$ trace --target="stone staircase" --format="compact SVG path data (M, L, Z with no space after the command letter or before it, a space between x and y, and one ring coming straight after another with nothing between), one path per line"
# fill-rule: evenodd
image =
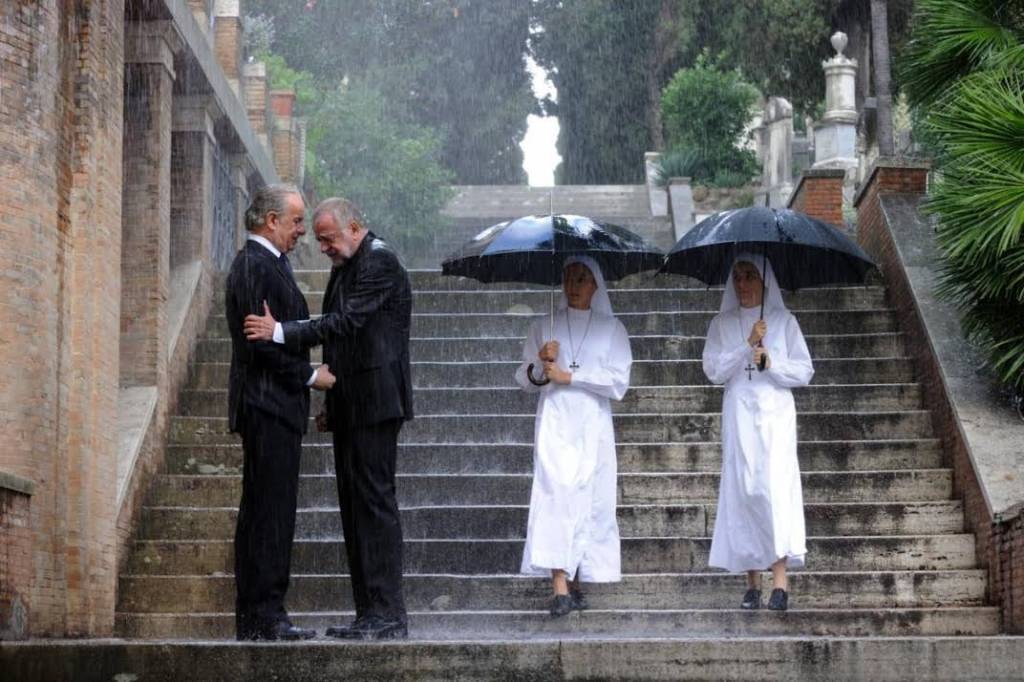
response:
M406 541L406 593L412 638L427 648L446 640L501 644L505 665L526 671L533 641L722 641L719 659L733 657L725 643L737 637L780 642L780 654L808 666L801 649L834 638L896 638L924 657L933 638L991 635L999 631L999 612L985 604L987 574L976 565L973 535L964 532L963 504L954 498L952 473L921 398L921 390L883 287L814 289L787 296L807 337L817 370L812 386L796 391L809 550L806 570L792 574L789 613L738 611L744 578L706 568L718 486L720 388L707 385L699 361L705 331L722 294L682 278L638 275L613 286L612 304L630 332L635 359L631 391L615 409L619 465L619 505L624 581L588 589L592 610L554 621L547 615L548 581L518 577L529 497L534 400L514 387L512 377L529 319L548 310L548 290L508 284L485 287L469 280L443 278L435 271L414 271L413 373L418 417L401 432L398 489ZM211 317L194 361L192 377L172 424L167 469L150 492L133 554L120 581L117 632L128 638L229 638L233 636L232 536L240 488L241 447L226 425L226 390L230 343L220 310ZM348 618L352 608L345 564L329 440L311 431L304 444L289 610L297 624L319 628ZM312 310L319 311L327 271L299 271ZM410 666L421 655L402 649Z

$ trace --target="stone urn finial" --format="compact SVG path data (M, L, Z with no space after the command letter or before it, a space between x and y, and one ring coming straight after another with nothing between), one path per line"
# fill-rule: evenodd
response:
M840 57L846 57L843 53L848 43L848 35L841 31L838 31L830 37L831 44Z

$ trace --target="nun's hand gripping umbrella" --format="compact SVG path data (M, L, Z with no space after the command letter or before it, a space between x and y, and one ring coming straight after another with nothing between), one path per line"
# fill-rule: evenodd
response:
M442 262L442 275L468 277L484 283L512 282L529 283L558 287L561 283L564 263L570 256L590 256L599 265L606 280L617 280L635 273L660 268L665 254L636 234L617 225L597 222L584 216L559 214L527 216L488 227ZM551 318L553 326L554 312L554 290L551 292ZM533 378L531 366L530 379L536 383L547 383L547 379L539 382Z
M868 255L855 243L833 226L796 211L763 207L751 207L715 213L694 226L670 250L660 271L688 276L710 285L728 284L734 259L742 253L755 253L770 262L780 287L791 292L800 288L830 284L863 284L868 273L876 267ZM765 296L762 292L762 319Z

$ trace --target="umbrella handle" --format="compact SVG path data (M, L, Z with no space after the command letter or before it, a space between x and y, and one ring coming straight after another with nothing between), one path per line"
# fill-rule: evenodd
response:
M550 378L545 377L541 380L536 379L533 374L534 363L530 363L527 368L526 374L529 381L534 385L539 386L543 386L551 382Z
M758 363L757 368L758 372L766 370L767 355L763 355ZM759 347L764 348L763 343L759 340L758 345Z

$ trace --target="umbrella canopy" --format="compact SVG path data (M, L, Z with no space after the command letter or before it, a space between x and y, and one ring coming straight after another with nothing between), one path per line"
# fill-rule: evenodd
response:
M831 225L792 210L761 207L751 207L715 213L697 224L678 241L670 251L660 271L689 276L711 285L724 284L730 278L730 269L736 256L744 252L766 255L772 266L780 287L787 290L827 284L860 284L875 266L869 256L855 243Z
M571 255L587 255L597 261L606 280L615 280L640 271L658 269L664 258L664 253L634 233L620 226L598 222L586 217L574 215L535 215L501 223L485 229L442 263L442 274L469 277L482 282L521 282L554 286L561 284L563 263Z

